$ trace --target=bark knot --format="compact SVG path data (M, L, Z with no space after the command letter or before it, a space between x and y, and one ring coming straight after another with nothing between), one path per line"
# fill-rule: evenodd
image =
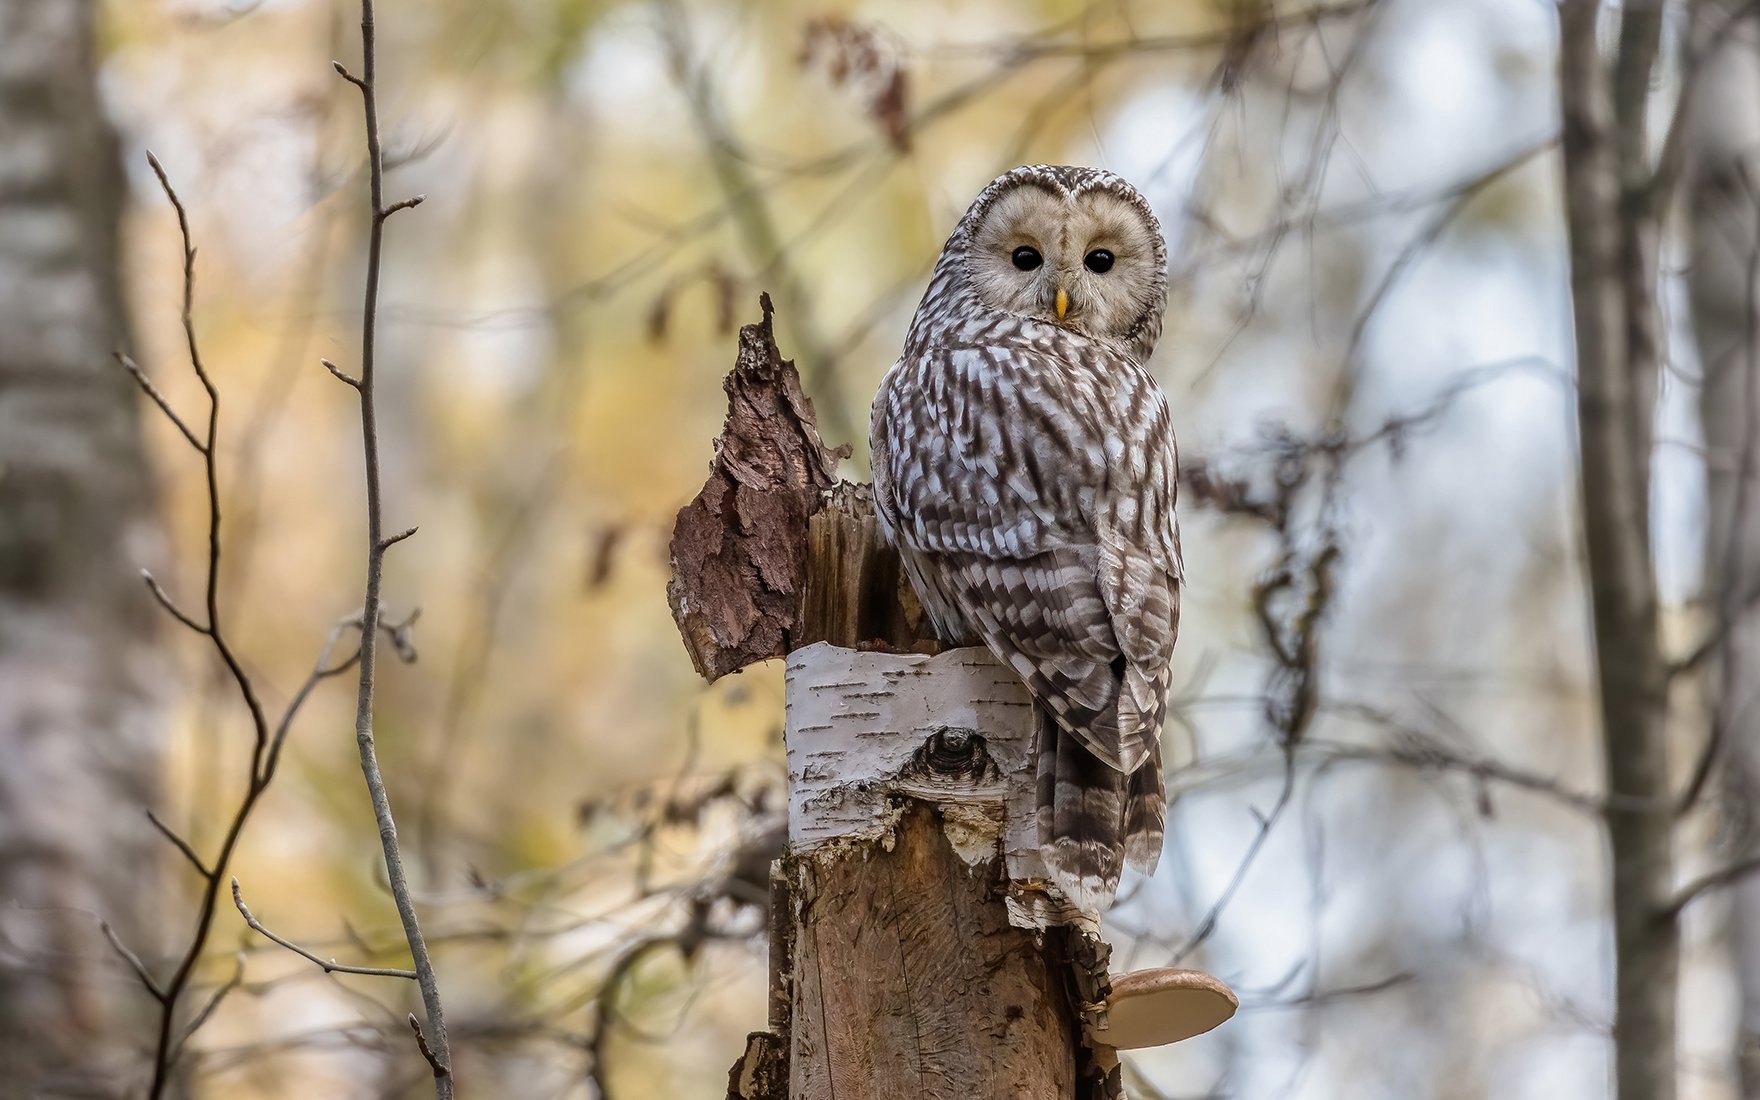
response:
M903 773L906 777L976 785L989 781L1000 781L1000 772L988 751L985 738L975 730L963 727L944 726L934 731L914 753Z

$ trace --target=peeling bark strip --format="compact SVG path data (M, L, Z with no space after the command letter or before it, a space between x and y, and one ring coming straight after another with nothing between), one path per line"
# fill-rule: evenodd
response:
M773 311L768 295L761 296L762 322L741 327L737 363L724 382L730 407L704 488L678 515L670 548L672 578L667 591L673 614L697 671L711 681L751 663L785 655L801 632L807 561L804 533L822 492L836 485L836 463L848 450L831 451L821 442L811 401L804 396L793 362L781 358L773 333Z

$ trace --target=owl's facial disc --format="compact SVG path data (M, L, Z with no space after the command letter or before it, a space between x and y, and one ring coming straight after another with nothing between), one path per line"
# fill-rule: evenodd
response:
M967 255L968 272L981 300L988 306L1067 327L1097 338L1123 338L1147 311L1156 308L1161 274L1157 269L1156 230L1128 200L1102 191L1087 191L1070 198L1040 186L1025 184L995 200L976 228Z

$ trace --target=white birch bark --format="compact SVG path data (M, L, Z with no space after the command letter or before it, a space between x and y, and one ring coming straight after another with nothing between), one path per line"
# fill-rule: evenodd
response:
M903 811L900 796L936 803L953 850L970 866L1002 855L1010 887L1006 900L1012 926L1041 929L1073 922L1092 929L1094 922L1046 892L1035 817L1034 705L1019 679L981 648L954 649L935 656L865 652L818 643L790 654L786 664L787 698L786 735L789 775L789 842L796 853L810 852L838 842L871 841L891 835ZM926 765L925 756L941 744L962 752L970 739L980 739L986 774L950 781Z
M119 1096L140 1088L127 1013L150 1003L98 934L98 914L148 958L154 949L144 917L154 841L142 812L151 788L160 720L153 686L164 670L150 646L154 612L136 573L150 545L149 503L133 386L111 359L125 332L115 253L123 180L98 98L91 0L0 0L0 1083L6 1096Z

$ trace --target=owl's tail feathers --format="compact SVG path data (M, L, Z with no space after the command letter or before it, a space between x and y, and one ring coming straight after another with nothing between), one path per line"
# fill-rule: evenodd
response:
M1156 745L1145 760L1131 776L1125 805L1124 832L1126 861L1133 867L1145 874L1152 874L1159 862L1163 848L1166 805L1165 783L1162 772L1160 746Z
M1055 722L1041 712L1037 772L1037 820L1041 854L1050 880L1069 901L1085 912L1098 914L1113 905L1125 861L1146 873L1155 869L1162 846L1165 799L1158 747L1133 774L1118 771L1094 756L1073 736L1058 729Z

